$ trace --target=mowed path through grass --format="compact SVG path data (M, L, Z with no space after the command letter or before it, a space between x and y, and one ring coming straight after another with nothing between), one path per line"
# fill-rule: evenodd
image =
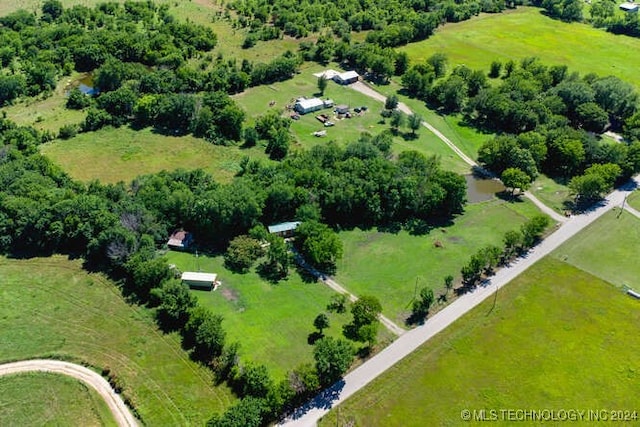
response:
M621 211L617 208L609 212L592 224L579 234L566 242L552 253L552 256L560 260L564 261L618 286L627 285L640 291L640 264L638 260L640 253L640 220L627 211Z
M487 72L492 61L520 60L532 56L538 57L548 65L567 65L571 71L577 71L583 74L593 72L602 76L614 75L640 88L640 84L634 77L640 64L640 56L636 55L640 48L640 39L608 33L604 30L596 29L587 24L573 23L566 23L544 16L538 8L521 7L515 10L499 14L483 14L470 20L446 25L437 29L435 35L424 41L410 44L398 50L406 52L413 62L420 62L437 52L445 52L450 61L450 65L464 64L473 69L481 69Z
M238 147L215 146L202 139L195 138L191 136L171 137L155 133L151 128L138 131L126 127L116 128L109 127L95 132L84 133L65 141L55 141L42 146L41 152L60 166L74 178L83 181L98 179L103 183L128 182L139 175L158 172L162 170L189 169L201 168L212 174L217 181L228 182L240 168L240 161L245 156L264 158L264 154L260 148L245 150Z
M39 372L0 377L0 418L3 426L14 426L18 427L51 425L56 426L74 425L87 427L96 426L117 426L107 406L100 396L93 390L77 380L62 375Z
M426 235L410 235L406 230L395 233L355 230L342 232L340 236L344 244L344 255L338 266L336 280L356 295L372 294L378 297L382 303L384 314L401 325L410 312L415 290L428 286L437 294L443 287L443 278L451 273L459 283L460 269L477 250L490 244L501 245L504 233L516 229L529 218L540 213L529 201L510 203L495 199L491 201L467 205L464 214L458 217L451 226L434 228ZM437 248L436 241L442 246Z
M227 333L227 342L240 342L240 358L245 362L249 361L265 364L273 375L283 379L287 371L292 369L303 363L313 363L312 346L307 343L308 335L315 331L312 323L318 314L326 311L326 306L334 292L322 283L304 283L292 265L289 278L274 285L262 279L253 271L246 274L233 273L224 267L224 261L221 256L209 257L200 255L197 259L193 254L177 252L168 252L166 256L169 262L176 265L181 271L200 271L218 274L218 280L222 281L222 286L214 291L193 291L202 305L223 316L223 327ZM351 314L328 313L331 327L325 330L325 335L337 337L341 336L342 326L351 320Z
M225 386L215 387L213 375L209 370L189 360L186 353L181 349L178 334L164 335L159 332L149 310L137 308L126 303L113 283L98 274L89 274L82 270L80 261L71 261L61 256L25 260L0 259L0 275L2 282L0 289L2 327L0 331L0 362L49 357L87 363L100 369L107 367L123 381L125 394L132 399L146 425L203 425L214 413L222 411L234 402L235 398Z
M546 258L499 292L496 298L487 300L392 368L323 419L320 426L336 426L336 416L340 417L339 424L355 420L355 425L380 426L401 426L478 425L461 420L461 410L540 409L574 409L587 410L614 409L638 411L637 386L640 376L640 341L635 339L640 323L639 303L608 283L574 267L551 258ZM513 421L503 420L496 425L513 425Z

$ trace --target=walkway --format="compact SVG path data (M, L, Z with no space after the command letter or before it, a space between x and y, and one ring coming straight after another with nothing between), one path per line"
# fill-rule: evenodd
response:
M424 120L421 124L435 135L448 146L466 163L471 167L483 170L485 170L468 156L449 139L433 126ZM551 217L554 221L562 223L568 219L547 206L543 203L531 193L527 191L523 194L529 199L543 212ZM365 95L384 103L387 98L361 81L349 85L351 88ZM413 114L409 107L403 103L399 103L397 109L408 115Z
M16 374L27 372L47 372L66 375L74 378L84 383L95 390L105 401L111 411L114 418L117 424L122 427L129 427L138 426L137 420L131 413L119 395L115 393L108 382L101 376L95 372L83 366L67 362L46 359L42 360L30 360L4 364L0 365L0 376Z
M343 380L322 392L313 400L297 410L279 425L290 427L306 427L315 426L318 420L331 409L344 401L388 369L473 308L492 295L520 274L615 206L620 206L633 189L637 187L640 181L637 177L624 187L613 192L600 204L590 211L567 219L557 230L529 252L526 256L517 260L510 265L498 271L486 284L459 298L429 319L424 324L407 332L379 353L345 376Z

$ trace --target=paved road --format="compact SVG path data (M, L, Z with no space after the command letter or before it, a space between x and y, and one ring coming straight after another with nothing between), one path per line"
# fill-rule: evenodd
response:
M640 218L640 211L639 211L625 203L624 208L626 210L630 213L638 218Z
M379 353L345 376L343 380L323 392L284 421L280 425L289 427L314 426L320 418L331 409L345 400L456 320L486 299L527 269L615 206L621 207L625 198L640 183L640 179L637 177L624 187L613 192L600 204L590 211L567 219L559 228L526 255L499 271L485 284L462 296L429 319L425 324L407 332Z
M131 413L119 395L114 392L110 385L103 377L87 368L82 366L67 362L43 359L45 360L30 360L4 364L0 365L0 376L36 371L43 372L50 372L69 376L81 381L96 390L105 401L112 413L115 420L119 426L126 427L138 426L137 420Z
M448 146L466 163L471 167L483 170L483 168L461 150L449 139L433 126L424 120L421 124L429 130ZM538 208L557 222L565 222L566 218L547 206L543 203L531 193L527 191L523 194L534 203ZM365 95L384 103L387 98L361 81L349 85L351 88ZM405 103L399 103L397 109L408 115L414 114Z

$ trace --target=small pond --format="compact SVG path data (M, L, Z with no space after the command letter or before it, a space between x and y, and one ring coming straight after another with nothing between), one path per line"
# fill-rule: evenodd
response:
M465 176L467 184L467 199L469 203L475 203L490 200L495 196L495 194L505 190L504 185L499 181L495 179L490 179L479 177L470 174Z

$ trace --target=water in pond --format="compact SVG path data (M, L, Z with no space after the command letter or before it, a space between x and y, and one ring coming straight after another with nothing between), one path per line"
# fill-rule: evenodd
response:
M465 176L467 184L467 199L469 203L475 203L492 199L496 194L505 190L504 186L500 181L493 179L484 179L470 174Z
M93 77L91 73L84 73L80 78L76 80L72 83L70 83L71 87L77 87L80 91L86 95L93 95L97 94L97 90L94 87Z

